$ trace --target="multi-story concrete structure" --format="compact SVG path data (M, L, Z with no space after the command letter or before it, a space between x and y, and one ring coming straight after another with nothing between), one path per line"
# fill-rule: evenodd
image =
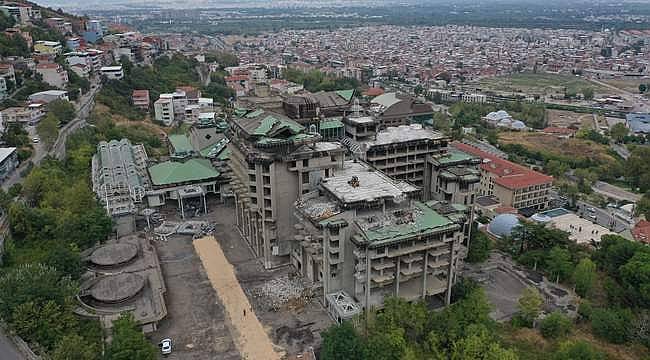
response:
M161 104L171 102L172 105L168 108L173 113L173 117L170 123L174 121L183 121L185 114L185 109L188 104L188 102L185 91L178 91L171 93L160 94L159 99L157 102L162 100Z
M148 90L134 90L132 93L132 102L133 106L143 110L148 111L150 103L149 92Z
M390 127L377 133L373 139L359 142L360 155L366 161L377 169L396 179L407 181L417 186L423 186L426 175L428 157L440 154L445 150L449 139L441 133L417 124Z
M425 173L424 198L461 204L468 206L472 206L479 188L480 178L479 166L482 160L478 157L450 148L443 152L430 156L427 160L427 165L429 168Z
M421 123L432 118L434 111L431 105L417 101L411 97L394 93L386 93L376 97L371 101L370 108L371 113L378 119L382 128L404 125L408 125L412 123Z
M121 79L125 76L124 75L123 69L121 65L116 65L118 66L105 66L100 68L99 70L102 76L106 76L108 79L117 80Z
M464 143L454 143L453 146L463 152L482 158L484 162L480 165L481 179L478 190L481 195L486 196L493 195L500 201L502 205L512 207L521 211L525 209L536 210L544 209L548 206L549 194L553 181L553 177L545 175L520 165L508 161Z
M34 125L39 122L44 115L44 105L40 103L34 103L36 104L31 104L25 107L11 107L0 111L0 121L5 127L7 123L18 123L26 125Z
M16 149L15 147L4 147L0 149L0 182L7 178L15 169L18 165L18 159Z
M261 257L266 268L288 263L291 250L295 244L294 218L291 210L295 201L316 188L321 178L330 177L333 169L341 164L344 158L345 149L339 143L321 142L321 136L317 133L311 133L305 128L287 117L262 110L249 111L240 109L232 120L227 135L230 141L228 146L231 152L232 183L235 195L237 227L256 255Z
M160 121L167 126L174 124L175 118L173 100L172 98L160 98L154 102L154 116L156 121Z
M362 162L347 161L321 182L320 190L309 193L296 203L296 215L301 221L296 227L301 246L293 248L291 260L294 266L307 278L323 285L325 302L330 302L333 294L341 292L348 294L365 308L382 307L386 296L398 296L410 301L432 296L440 296L449 304L452 286L456 279L456 271L465 254L463 228L468 222L466 207L434 201L424 203L412 200L419 192L418 188L408 183L392 179ZM338 319L342 314L331 314Z
M42 76L44 82L48 83L49 85L54 86L58 88L65 88L68 83L68 75L66 70L60 65L56 63L42 63L37 65L36 72Z

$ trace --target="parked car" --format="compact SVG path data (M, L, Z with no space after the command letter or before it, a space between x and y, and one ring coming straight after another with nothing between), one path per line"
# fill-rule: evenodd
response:
M160 342L161 353L164 355L166 355L171 354L172 350L172 340L168 338L164 339Z
M40 142L40 139L38 137L34 137L32 140L33 144L34 142L35 144Z

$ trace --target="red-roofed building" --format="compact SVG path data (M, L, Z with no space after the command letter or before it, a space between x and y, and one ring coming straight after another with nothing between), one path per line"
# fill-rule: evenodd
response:
M133 90L132 95L132 102L134 106L146 111L150 110L149 109L150 104L149 91L147 90Z
M468 144L456 142L451 145L462 151L483 159L481 166L481 179L478 193L485 196L493 195L498 198L502 205L512 207L519 210L529 208L540 210L546 208L549 200L548 195L553 181L552 177L500 158Z
M638 222L631 232L635 240L645 243L650 243L650 221L644 220Z

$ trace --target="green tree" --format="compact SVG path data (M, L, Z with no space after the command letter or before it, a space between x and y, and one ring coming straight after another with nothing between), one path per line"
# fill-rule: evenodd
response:
M352 326L350 322L344 322L343 324L332 326L322 333L322 338L323 340L321 352L321 358L324 360L364 360L364 344Z
M650 192L644 194L642 198L637 202L635 210L635 215L639 216L643 215L644 216L646 220L650 221Z
M404 337L404 329L398 328L389 328L374 334L368 340L366 348L365 357L366 359L389 360L401 360L407 350L407 343Z
M59 132L58 125L59 127L59 120L53 113L49 113L44 119L40 121L36 128L38 133L41 140L45 145L49 149L54 144L58 136Z
M481 231L477 229L473 229L471 236L467 258L466 260L471 263L477 263L485 261L489 256L491 248L491 240Z
M28 341L37 343L49 350L53 348L62 335L74 328L76 324L74 316L71 311L67 310L53 301L48 301L43 304L39 305L31 301L19 305L14 309L10 326L19 336Z
M453 343L451 351L451 360L515 360L519 358L512 350L504 349L490 336L487 328L479 325L470 327L468 336Z
M570 319L561 313L556 311L549 315L544 318L540 323L540 331L542 335L546 338L553 339L563 338L567 336L570 332L572 327L572 323Z
M607 356L595 349L588 343L584 341L567 341L560 344L559 348L552 356L552 360L605 360Z
M586 87L581 90L583 97L586 100L592 100L594 96L594 92L593 88L589 87Z
M610 130L610 135L615 141L619 143L623 141L623 139L627 136L629 131L627 127L626 127L624 123L616 123Z
M575 290L580 296L585 297L590 293L594 285L597 278L596 266L589 258L585 258L580 260L574 271L573 276L573 280L575 284Z
M622 344L628 341L630 337L631 324L633 319L633 315L630 309L596 308L592 310L591 319L592 330L595 335L615 344Z
M569 278L573 270L573 265L571 261L571 255L568 250L555 246L550 251L545 261L545 267L549 274L557 281L561 280L565 280Z
M99 358L98 355L100 352L95 345L88 342L82 337L78 335L66 335L58 342L52 353L52 360L94 360Z
M28 145L30 141L28 135L27 131L19 124L15 123L9 123L5 131L2 135L1 139L9 146L14 147L20 147Z
M620 267L620 271L621 285L631 293L627 296L635 301L634 302L644 307L650 307L650 252L644 251L640 251L635 253L633 257L624 265Z
M142 332L138 327L133 317L130 313L124 313L119 319L113 322L113 339L111 343L106 349L105 360L152 360L156 359L156 350L154 346L149 343Z
M61 278L57 270L51 267L40 264L27 264L12 269L0 277L0 316L7 321L12 322L14 311L20 304L32 303L39 307L50 301L57 305L62 306L70 302L72 298L76 293L76 284L65 277Z
M537 289L532 287L527 287L522 293L521 297L519 298L518 303L519 316L523 322L529 325L532 325L542 311L543 300L541 295Z
M60 122L64 124L69 122L74 119L76 115L76 111L73 105L69 101L63 100L56 100L51 102L47 106L48 112L56 117Z
M563 176L569 168L568 164L564 162L556 160L551 160L549 161L548 161L545 167L546 172L553 176L558 177Z

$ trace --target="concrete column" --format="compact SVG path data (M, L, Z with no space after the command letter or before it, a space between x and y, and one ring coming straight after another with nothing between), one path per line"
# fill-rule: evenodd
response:
M366 315L368 315L369 314L370 306L369 307L370 297L371 273L371 260L369 257L369 251L367 245L365 250L366 254L366 295L365 293L366 301L365 305Z
M428 265L428 250L424 250L424 266L423 281L423 285L422 298L424 299L426 296L427 283Z
M205 194L202 194L203 203L204 207L204 214L205 214L209 213L207 211L207 205L206 198Z
M454 239L451 243L451 248L450 261L448 273L447 288L445 300L445 304L449 306L451 299L451 289L453 284L454 268L454 264L453 266L454 261L455 241Z
M399 255L396 260L397 262L395 280L395 296L398 297L399 297L399 287L400 275L401 263Z
M324 298L323 299L323 303L326 304L326 296L329 292L330 269L329 258L329 251L330 231L328 227L325 227L324 231L323 248L323 294Z
M183 219L185 219L184 212L184 207L182 198L179 194L179 199L181 207L182 220Z

